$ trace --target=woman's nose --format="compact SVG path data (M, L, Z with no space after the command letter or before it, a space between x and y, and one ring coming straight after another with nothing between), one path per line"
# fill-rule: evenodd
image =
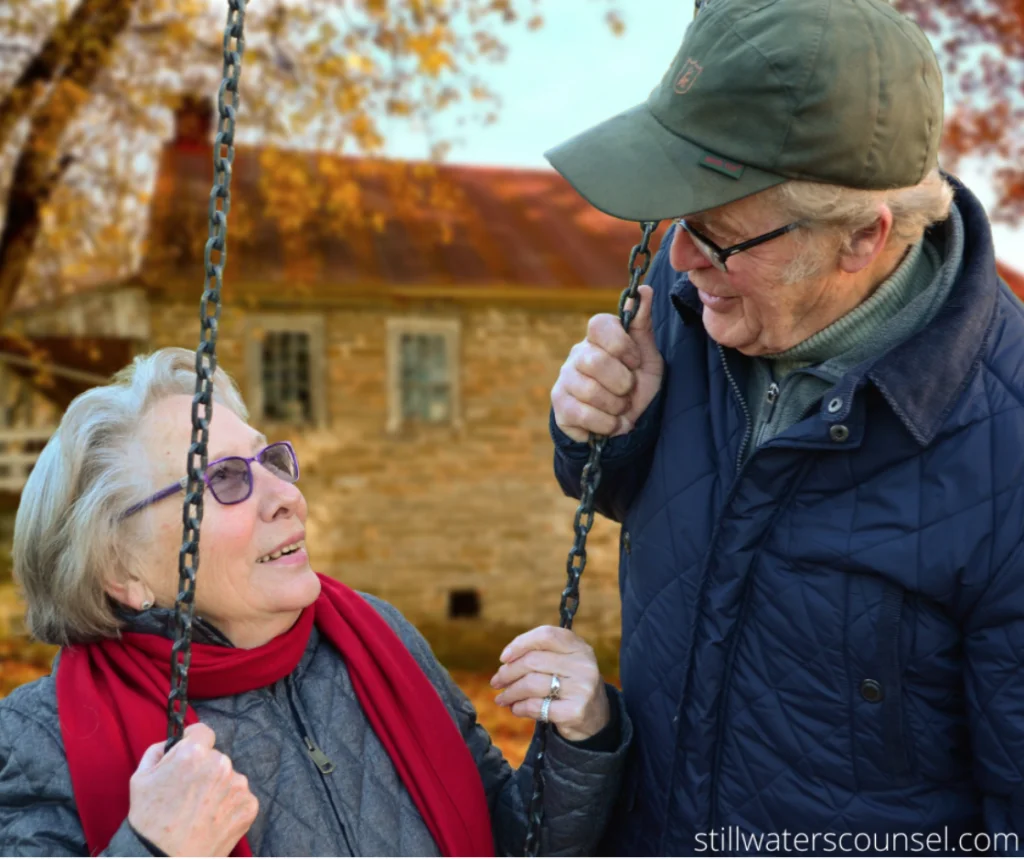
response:
M687 232L677 225L670 251L670 265L678 272L686 272L713 267L711 262L697 247Z
M257 480L263 484L264 488L262 492L263 504L272 517L296 515L304 504L304 496L296 484L283 479L267 469L263 468Z

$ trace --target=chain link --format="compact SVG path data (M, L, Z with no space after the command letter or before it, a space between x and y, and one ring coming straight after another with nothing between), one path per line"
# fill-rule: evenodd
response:
M582 473L580 502L574 517L575 540L567 560L567 584L561 596L560 611L560 624L562 628L571 629L579 603L579 585L587 560L586 541L594 522L596 493L601 479L601 459L608 437L590 434L590 454ZM621 294L618 311L623 327L627 332L639 309L638 288L651 263L650 239L659 222L642 222L642 241L632 249L629 260L630 283ZM538 750L534 759L533 790L530 801L525 856L536 856L539 848L543 813L544 767L550 725L538 722L534 733Z
M201 339L196 352L196 390L192 404L192 434L188 455L186 495L183 510L183 540L179 556L179 583L175 611L175 639L171 653L172 680L168 703L168 735L166 749L170 750L182 737L188 702L187 692L190 663L196 575L199 565L200 526L203 518L203 475L208 463L208 437L213 405L213 377L217 367L216 348L224 270L227 258L227 220L231 202L230 190L242 55L244 51L244 20L247 0L228 0L229 7L223 41L223 79L217 94L218 126L213 148L214 180L208 206L209 234L204 253L204 289L200 305Z

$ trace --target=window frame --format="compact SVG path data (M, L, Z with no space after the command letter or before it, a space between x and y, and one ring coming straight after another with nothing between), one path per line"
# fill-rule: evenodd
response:
M446 421L418 423L423 427L462 429L463 425L461 407L461 374L460 355L461 325L459 319L419 317L389 317L386 322L387 404L386 432L393 434L408 426L403 413L402 338L406 335L442 336L445 347L445 357L449 375L450 406L449 417Z
M325 347L325 322L322 316L314 314L261 314L247 315L245 326L247 391L247 403L253 420L265 426L290 426L316 428L325 428L328 424ZM293 423L270 418L265 415L265 403L263 379L263 356L264 336L268 333L305 333L309 339L309 360L311 420Z

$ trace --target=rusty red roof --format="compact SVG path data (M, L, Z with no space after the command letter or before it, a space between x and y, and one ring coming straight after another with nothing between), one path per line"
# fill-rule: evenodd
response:
M593 209L555 171L374 161L303 152L281 152L239 147L235 156L229 224L227 279L256 294L316 288L316 292L340 293L355 286L528 287L550 289L622 289L627 285L629 252L641 237L638 224L614 219ZM157 181L144 279L152 289L169 289L169 281L185 280L193 290L202 277L202 248L207 236L206 214L212 176L210 149L206 146L173 144L163 150ZM651 248L668 227L662 223Z

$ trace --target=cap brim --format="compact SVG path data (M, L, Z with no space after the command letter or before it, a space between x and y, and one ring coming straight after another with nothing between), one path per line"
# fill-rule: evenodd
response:
M603 122L544 153L551 165L594 207L616 218L633 221L661 221L712 209L782 183L786 177L744 165L739 176L728 175L700 164L703 158L716 155L673 133L660 124L644 103Z

